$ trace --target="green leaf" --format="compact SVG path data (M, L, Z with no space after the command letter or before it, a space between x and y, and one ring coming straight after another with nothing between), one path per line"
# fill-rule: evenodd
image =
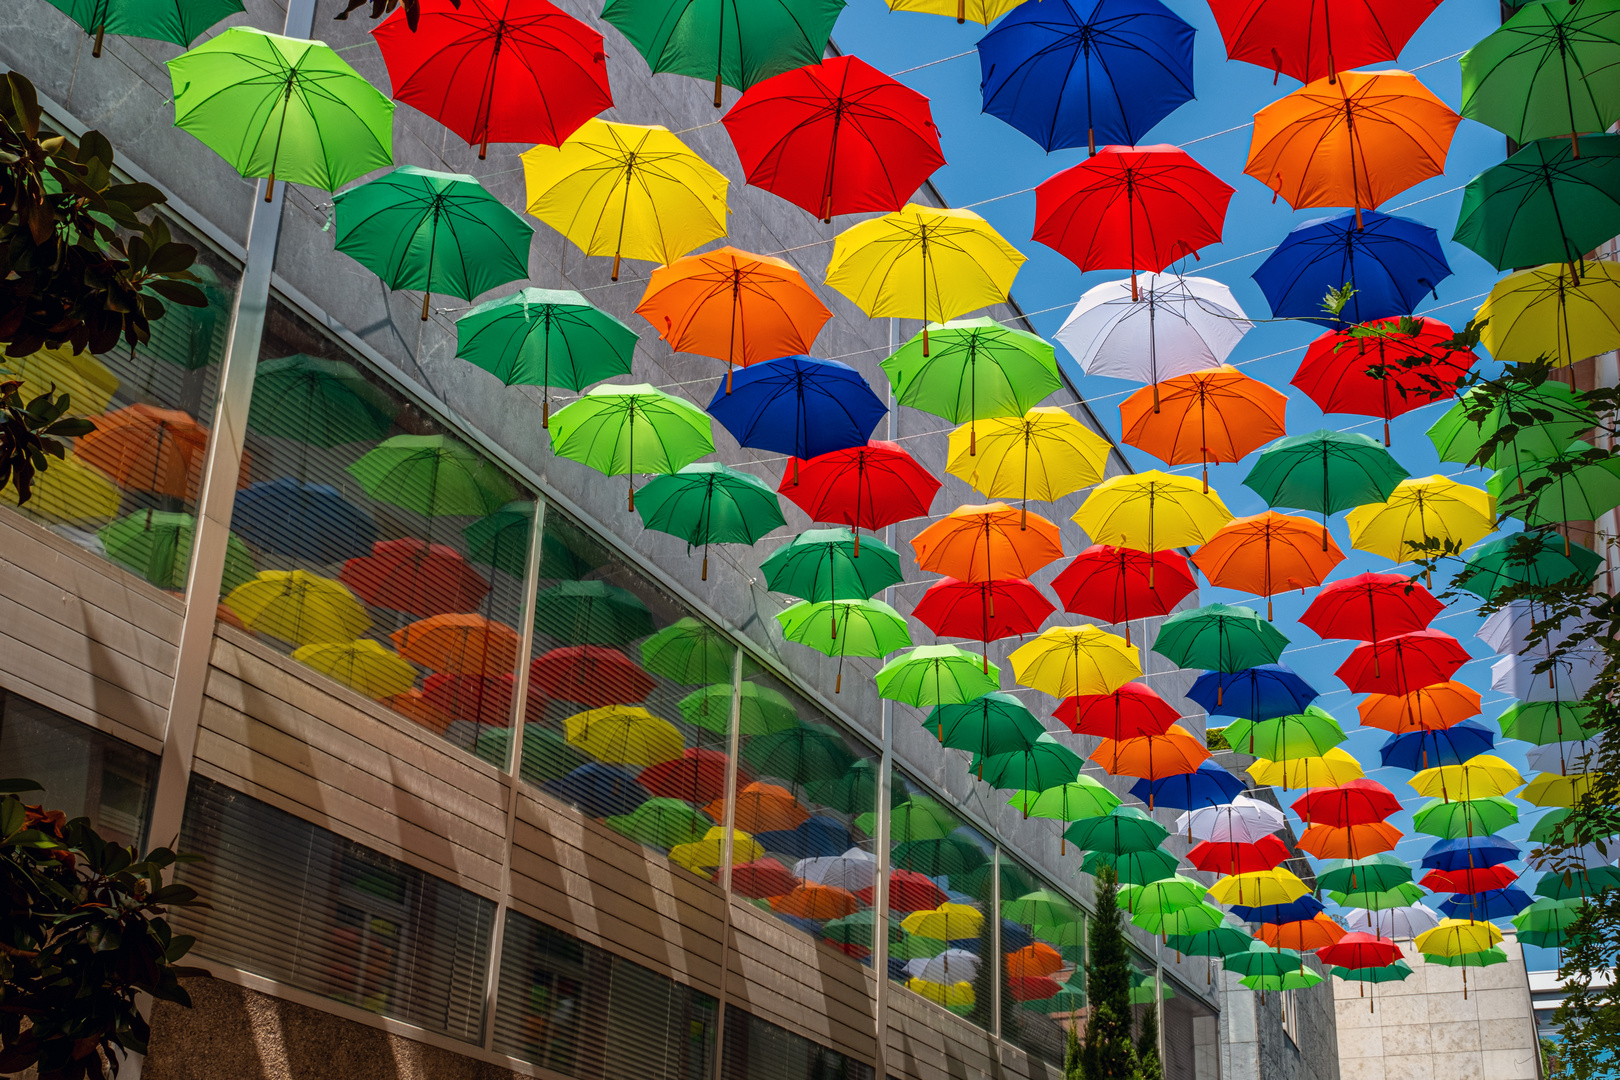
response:
M41 785L37 782L29 779L19 778L0 778L0 793L7 793L43 790Z
M208 303L206 295L198 288L186 282L163 278L155 278L146 282L146 286L166 299L186 306L199 307L206 307Z

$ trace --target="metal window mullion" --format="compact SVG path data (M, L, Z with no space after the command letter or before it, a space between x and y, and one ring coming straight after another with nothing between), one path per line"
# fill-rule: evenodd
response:
M1005 959L1002 942L1001 899L1001 880L1002 846L998 843L993 846L991 867L992 873L990 894L991 910L986 916L992 920L992 931L990 936L994 966L992 985L991 1033L997 1040L1001 1040L1002 1030L1001 1016L1002 1002L1002 989L1005 979Z
M890 911L889 899L891 816L894 760L893 741L894 701L883 697L880 714L881 753L878 773L875 839L877 863L873 894L874 915L873 920L872 970L875 978L873 1004L874 1028L874 1061L877 1080L887 1080L887 1047L888 1013L891 989L888 971ZM892 381L887 390L887 434L890 441L896 440L899 429ZM893 353L897 345L898 322L892 317L887 320L889 353ZM894 547L896 527L891 524L885 530L885 542ZM884 590L884 601L892 606L895 588L891 585Z
M731 950L732 902L731 873L734 856L734 840L740 748L740 712L744 651L734 644L732 691L733 695L727 730L727 749L723 791L724 805L722 817L721 865L718 883L722 893L721 959L716 1012L715 1049L712 1075L717 1080L723 1076L724 1040L729 999L728 988Z

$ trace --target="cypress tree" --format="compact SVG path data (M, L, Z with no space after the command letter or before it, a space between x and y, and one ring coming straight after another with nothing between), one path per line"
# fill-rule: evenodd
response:
M1162 1060L1160 1059L1156 1003L1150 1003L1143 1012L1136 1048L1138 1063L1137 1077L1141 1080L1163 1080Z
M1112 867L1103 866L1097 875L1097 909L1090 928L1087 964L1087 992L1091 1008L1086 1025L1085 1044L1081 1053L1081 1077L1085 1080L1132 1080L1137 1070L1136 1049L1133 1043L1133 1023L1130 999L1131 971L1127 946L1119 924L1116 889L1118 876Z

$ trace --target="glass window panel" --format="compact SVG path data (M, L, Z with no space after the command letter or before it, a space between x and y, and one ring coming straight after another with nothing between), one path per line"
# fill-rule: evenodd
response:
M1135 1030L1139 1035L1144 1014L1151 1009L1157 1009L1161 989L1155 962L1133 949L1129 952L1131 967L1131 991L1130 996Z
M494 1028L494 1049L573 1078L634 1077L650 1080L708 1080L712 1073L717 1007L715 999L519 913L508 910Z
M27 699L0 689L0 770L8 776L29 779L41 785L42 790L19 793L25 801L64 812L68 818L87 817L103 837L123 845L142 845L149 820L151 796L158 769L158 757Z
M246 434L251 470L236 498L219 618L495 764L506 764L534 499L488 458L454 435L284 303L271 298Z
M871 1066L788 1031L734 1007L727 1008L721 1080L872 1080L875 1074Z
M185 909L173 916L177 930L198 936L196 955L465 1041L479 1042L483 1031L485 978L494 905L489 901L259 801L201 777L192 778L179 849L204 856L201 862L182 866L178 878L197 888L210 907Z
M1162 1009L1163 1020L1164 1074L1167 1080L1219 1080L1220 1073L1219 1028L1219 1015L1210 1005L1183 991L1183 987L1165 981Z
M1069 1024L1084 1024L1084 918L1079 908L1048 881L1001 850L1002 959L1005 976L1001 1022L1002 1037L1061 1069Z
M229 322L239 279L238 268L172 219L165 218L176 240L196 247L199 256L192 269L208 303L199 309L166 302L166 313L152 324L150 341L133 347L123 344L105 354L72 353L70 345L0 360L0 365L22 380L25 401L53 387L70 396L70 414L90 418L98 430L76 439L65 461L53 461L39 477L23 513L74 543L116 563L159 588L179 594L185 587L196 510ZM0 502L16 507L17 491L10 483L0 493Z

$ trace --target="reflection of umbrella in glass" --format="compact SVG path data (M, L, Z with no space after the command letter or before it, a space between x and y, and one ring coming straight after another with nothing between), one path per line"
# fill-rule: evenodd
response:
M333 447L352 442L382 439L390 429L399 408L385 390L367 378L354 363L296 354L260 362L254 372L254 390L247 426L257 434L292 439L312 446Z
M396 435L382 442L346 468L371 497L428 517L453 515L482 516L493 513L513 497L513 486L504 473L479 453L446 435Z
M364 608L351 592L337 580L294 570L260 572L255 578L239 586L225 597L223 603L251 630L301 645L325 642L345 642L355 640L370 627L371 621Z
M68 343L53 349L45 348L23 357L0 356L0 368L7 370L7 378L22 381L20 395L25 403L53 388L56 393L68 395L75 415L105 412L120 384L119 377L87 351L76 354Z
M473 522L461 531L471 560L489 565L515 577L525 577L535 509L534 502L520 500L509 503L488 516ZM538 576L543 579L577 580L583 577L598 565L569 542L569 530L549 528L544 531Z
M610 763L646 766L679 759L685 748L679 732L670 724L637 706L613 705L586 711L566 718L564 722L565 737L569 743L601 761Z
M696 872L707 873L716 869L724 863L725 829L717 826L708 830L701 840L676 846L669 852L671 860ZM764 848L754 838L744 831L733 829L732 834L732 866L754 862L764 854Z
M122 494L105 473L81 460L68 449L65 458L49 462L48 470L35 473L31 496L27 504L28 512L68 523L82 524L115 516L122 504ZM12 506L19 506L16 485L9 483L0 492L0 501Z
M785 523L777 497L763 480L718 462L689 464L676 473L657 476L643 487L638 511L646 527L685 540L689 550L697 545L703 548L702 580L707 580L708 548L711 543L752 544Z
M185 589L196 521L191 514L146 510L133 512L103 527L97 533L109 558L165 590ZM222 592L228 593L253 578L256 570L251 553L234 533L227 536Z
M850 767L856 759L837 730L824 724L802 723L789 730L751 737L742 750L742 758L761 775L779 778L794 784L835 777Z
M738 827L758 835L795 830L810 818L810 814L787 789L775 785L756 781L739 787L736 798L735 819ZM724 803L717 799L706 807L710 815L718 819L724 815Z
M777 690L746 681L741 687L738 715L741 733L746 736L767 734L786 730L798 724L796 712L791 702ZM682 698L678 705L683 718L693 725L718 733L725 733L729 727L734 699L731 683L721 683L701 688Z
M763 899L784 896L800 884L799 880L775 859L763 858L758 860L733 866L730 881L731 891L738 895L753 899Z
M581 645L553 649L535 658L530 665L530 684L550 697L594 707L637 703L647 698L656 687L654 680L624 654L616 649L593 645ZM729 716L729 700L724 715Z
M690 616L683 617L649 637L641 643L640 650L643 666L650 672L684 685L697 685L731 680L737 647L713 627Z
M953 813L932 799L922 796L914 796L904 802L896 804L891 810L890 823L891 840L897 844L909 841L942 839L948 837L960 824ZM857 819L857 825L869 833L874 832L876 815L863 815L863 819ZM864 819L870 817L870 826Z
M404 693L414 685L417 673L415 668L392 651L372 639L358 639L348 643L334 642L305 645L294 651L292 658L328 676L367 697L381 699Z
M490 675L510 672L516 667L519 645L518 634L510 627L475 614L448 613L433 616L408 624L389 636L402 656L434 671L459 674Z
M923 937L945 940L960 940L977 937L983 924L984 915L975 908L959 903L946 903L933 910L913 912L902 921L901 926L908 933Z
M607 817L605 823L616 830L645 844L667 848L699 841L716 824L706 813L679 799L654 798L646 801L629 814Z
M423 698L426 703L451 718L485 726L504 727L510 726L515 678L511 674L489 675L450 673L436 673L425 679L422 690Z
M897 868L923 874L933 878L964 876L988 867L989 861L983 850L975 842L957 836L950 835L933 839L912 839L896 845L891 853L891 863ZM942 936L910 930L923 936ZM959 935L943 935L952 938Z
M368 513L344 500L336 487L283 477L274 480L257 482L237 492L232 520L233 529L259 549L316 564L325 565L370 554L377 535L377 525Z
M802 884L786 895L772 898L771 907L777 914L820 921L848 916L861 907L860 901L846 890L817 884Z
M643 770L639 778L640 784L656 796L682 799L695 804L707 804L722 796L725 789L726 755L718 751L689 747L676 759L655 764ZM739 770L739 783L750 782L744 770Z
M376 542L368 556L348 559L338 577L368 604L423 617L450 612L473 611L490 591L488 583L471 568L453 548L412 538Z
M567 581L540 591L536 596L535 625L537 631L565 643L621 646L651 633L653 629L652 615L646 606L633 592L597 580L585 581ZM729 677L730 658L728 654L726 674L720 677Z
M561 734L536 722L523 723L521 779L538 786L549 780L562 777L587 763L588 759L566 743ZM500 763L509 763L508 749L512 733L510 727L492 727L480 731L474 745L474 753L484 760Z
M855 842L850 829L835 818L815 813L794 829L759 833L757 839L770 850L793 859L805 859L830 856L846 850Z
M543 791L579 807L590 816L600 818L627 815L648 800L647 790L640 785L633 773L617 766L589 761L564 776L545 781L540 787Z
M76 456L84 463L100 469L122 488L187 499L199 483L209 432L186 413L137 403L93 419L97 428L77 441Z

